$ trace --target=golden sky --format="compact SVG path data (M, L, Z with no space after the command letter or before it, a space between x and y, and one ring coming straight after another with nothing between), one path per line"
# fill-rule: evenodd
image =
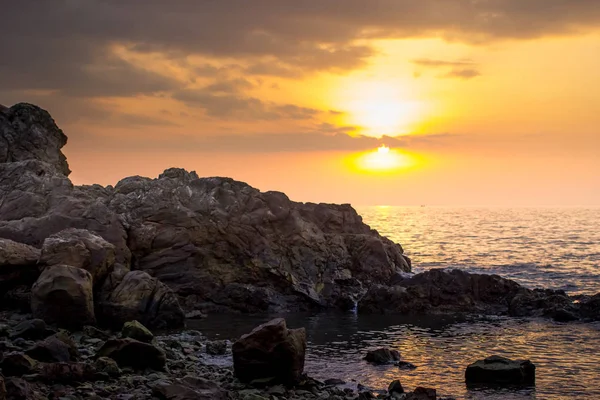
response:
M284 190L293 200L371 205L536 206L541 205L600 206L600 2L589 0L359 0L302 1L298 0L143 1L55 0L32 5L28 0L9 4L11 18L0 26L0 103L32 102L47 109L70 138L65 150L75 183L113 184L128 175L155 176L172 165L198 171L199 176L230 176L264 190Z

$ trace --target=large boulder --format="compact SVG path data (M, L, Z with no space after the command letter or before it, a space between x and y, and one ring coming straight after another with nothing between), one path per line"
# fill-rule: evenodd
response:
M154 328L181 327L184 323L185 315L179 304L178 299L171 289L145 272L141 271L129 271L122 276L110 277L106 287L102 289L98 303L99 316L101 323L119 329L128 321L137 320L147 327ZM116 271L113 275L119 275L123 272Z
M535 383L535 365L528 360L511 360L507 358L499 356L492 356L483 360L479 360L469 365L466 370L465 375L465 380L468 385L476 385L480 384L493 385L531 385Z
M92 276L95 285L103 282L106 277L111 273L115 263L115 246L109 243L100 236L89 231L81 229L70 228L54 234L44 240L41 252L40 263L50 266L55 265L67 265L84 269L88 271Z
M306 346L306 334L304 328L291 330L287 328L285 320L281 318L277 318L255 328L252 332L244 335L234 343L232 347L235 375L241 382L250 382L257 379L271 378L275 381L291 384L298 382L303 374Z
M163 350L151 344L142 342L129 338L123 339L110 339L97 351L96 358L105 357L109 357L116 361L120 367L130 367L142 370L148 368L159 370L163 370L166 363L166 356Z
M60 149L67 143L67 137L58 127L48 112L36 106L24 103L20 103L8 108L3 108L0 114L0 163L15 162L29 160L39 160L51 165L59 172L66 176L71 173L66 158Z
M68 329L79 329L86 325L95 324L92 275L84 269L63 265L47 267L42 273L32 288L32 301L31 306L33 314L36 318L42 319L48 323L53 323Z
M40 250L36 248L22 243L18 243L11 240L0 238L0 294L4 294L8 291L20 285L26 285L31 286L39 276L40 272L37 264L40 256Z

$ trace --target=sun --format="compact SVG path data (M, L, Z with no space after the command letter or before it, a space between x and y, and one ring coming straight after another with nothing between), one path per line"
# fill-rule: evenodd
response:
M413 158L406 153L396 149L392 149L385 145L380 145L376 150L357 154L352 157L352 169L359 172L376 173L392 173L412 166L415 162Z

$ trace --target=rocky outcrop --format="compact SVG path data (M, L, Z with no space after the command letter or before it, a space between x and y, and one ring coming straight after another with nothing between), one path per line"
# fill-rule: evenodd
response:
M535 365L528 360L518 360L514 361L504 357L498 356L492 356L483 360L479 360L467 367L465 374L465 380L468 385L486 384L497 385L531 385L535 384Z
M3 111L0 121L0 237L42 249L42 263L46 265L70 265L91 271L95 288L102 303L97 305L99 311L124 309L122 295L112 295L109 289L117 289L130 269L143 271L169 286L178 297L187 311L231 311L254 312L324 308L352 309L370 285L384 284L400 272L410 270L410 262L403 254L402 248L369 228L350 205L308 204L293 202L280 192L261 192L244 183L225 178L199 178L196 173L174 168L167 170L156 179L133 177L123 179L116 187L74 186L68 178L69 171L61 148L67 140L47 112L29 104L19 104ZM154 317L129 316L118 321L137 319L151 327ZM98 240L96 235L114 247L114 266L110 248Z
M299 382L303 374L306 346L306 334L304 328L291 330L287 328L285 320L281 318L277 318L255 328L251 333L244 335L232 345L235 376L242 382L249 382L260 379L271 379L275 382L290 384Z
M32 299L31 308L34 316L49 323L54 323L61 327L73 329L80 328L86 325L95 324L96 320L94 312L92 276L89 272L80 268L62 265L46 267L32 288Z

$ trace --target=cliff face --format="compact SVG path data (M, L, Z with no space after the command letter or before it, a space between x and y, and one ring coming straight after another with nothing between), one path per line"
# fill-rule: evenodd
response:
M295 203L279 192L262 192L244 183L227 178L199 178L196 173L174 168L167 170L157 178L127 177L114 187L74 186L68 178L69 168L61 149L67 139L47 112L28 103L0 110L0 237L40 248L48 237L68 228L85 229L98 235L115 247L115 275L131 269L144 271L163 282L175 292L186 309L237 311L295 310L316 307L351 309L372 284L386 284L399 273L410 271L410 264L401 247L370 229L350 205Z

